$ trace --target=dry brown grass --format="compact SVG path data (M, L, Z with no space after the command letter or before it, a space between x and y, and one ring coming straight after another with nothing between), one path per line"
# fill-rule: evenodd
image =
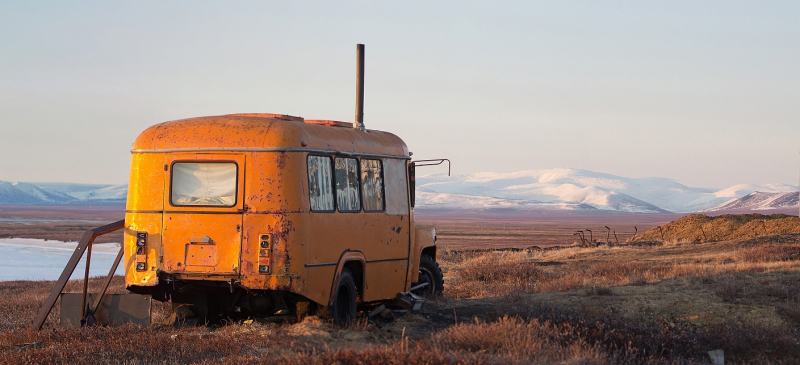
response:
M482 322L476 319L474 323L457 324L433 336L434 343L440 348L472 353L486 353L519 363L536 364L568 363L589 364L607 364L610 356L599 344L591 345L578 336L574 336L571 330L564 325L557 325L547 321L541 322L536 319L525 321L518 318L503 317L494 322Z
M797 268L800 257L800 238L796 235L775 236L774 243L762 244L762 239L742 240L719 246L715 243L697 244L664 244L657 246L627 246L588 248L573 247L557 250L535 251L510 251L479 253L448 251L440 255L440 259L448 269L448 289L446 294L456 298L482 298L508 295L518 291L528 293L558 291L580 288L605 287L624 285L640 285L674 278L715 276L728 273L773 271L785 268Z
M711 350L714 346L728 350L729 356L739 362L765 363L789 361L800 355L800 312L796 305L800 300L800 235L779 235L714 243L671 243L590 248L573 247L560 249L507 252L446 252L439 256L448 271L446 277L448 285L445 295L453 300L503 298L513 307L530 306L532 302L542 301L573 309L572 313L608 323L616 330L623 328L620 319L625 318L647 329L638 331L637 337L657 331L659 321L672 324L670 329L684 328L693 345L667 358L692 359L691 351ZM676 347L654 339L635 347L638 351L658 343L665 349ZM658 359L661 353L651 349L647 354Z
M392 323L381 325L362 322L348 329L339 329L313 316L298 324L283 325L233 323L218 328L161 326L70 329L59 329L57 308L40 333L26 331L54 282L0 282L0 363L114 363L137 364L164 363L229 363L350 364L373 363L400 364L637 364L708 363L706 351L718 348L725 349L727 363L745 364L794 363L800 356L800 235L788 234L707 243L669 242L639 242L613 247L571 247L548 250L492 251L479 252L442 250L437 257L445 273L445 292L441 298L428 302L421 313L402 316ZM155 322L168 315L168 306L158 303L154 309ZM42 347L9 352L29 342L42 342ZM110 288L123 293L121 278L115 278ZM67 290L78 291L81 283L71 281ZM99 286L100 279L92 279L91 287Z

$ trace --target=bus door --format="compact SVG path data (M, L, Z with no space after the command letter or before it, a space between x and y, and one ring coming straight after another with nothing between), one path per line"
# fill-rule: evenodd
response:
M164 270L168 273L191 273L211 275L235 275L240 273L243 212L245 155L212 153L203 154L189 153L168 155L165 170L167 175L165 179L167 192L165 196L163 222L163 252Z

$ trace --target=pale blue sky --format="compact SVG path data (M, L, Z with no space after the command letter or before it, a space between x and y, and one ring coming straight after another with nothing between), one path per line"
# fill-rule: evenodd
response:
M441 2L297 2L88 2L1 2L0 11L0 180L127 183L131 143L147 126L168 120L242 112L282 113L320 119L353 120L356 43L366 43L366 127L398 133L418 158L451 158L454 173L572 167L632 177L665 176L693 186L724 187L739 183L798 183L800 159L800 1L738 1L601 2L597 1Z

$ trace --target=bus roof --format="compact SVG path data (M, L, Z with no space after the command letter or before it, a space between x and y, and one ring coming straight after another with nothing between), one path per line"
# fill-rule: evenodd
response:
M171 121L151 126L140 134L133 145L132 153L143 153L207 151L299 151L347 153L382 155L409 159L409 152L404 142L394 134L375 130L360 131L351 127L349 123L324 120L312 120L306 121L302 118L275 114L234 114L230 115L202 117Z

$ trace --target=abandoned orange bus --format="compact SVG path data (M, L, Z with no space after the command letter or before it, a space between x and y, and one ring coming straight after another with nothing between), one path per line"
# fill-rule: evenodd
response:
M353 321L357 307L388 301L405 291L426 295L442 293L442 274L437 264L434 227L414 225L414 165L404 141L390 133L351 127L351 123L317 120L274 114L236 114L178 120L155 125L140 134L133 145L129 188L125 219L125 281L131 292L151 295L158 300L189 304L197 317L208 320L230 316L271 316L304 311L310 308L328 309L337 325Z

